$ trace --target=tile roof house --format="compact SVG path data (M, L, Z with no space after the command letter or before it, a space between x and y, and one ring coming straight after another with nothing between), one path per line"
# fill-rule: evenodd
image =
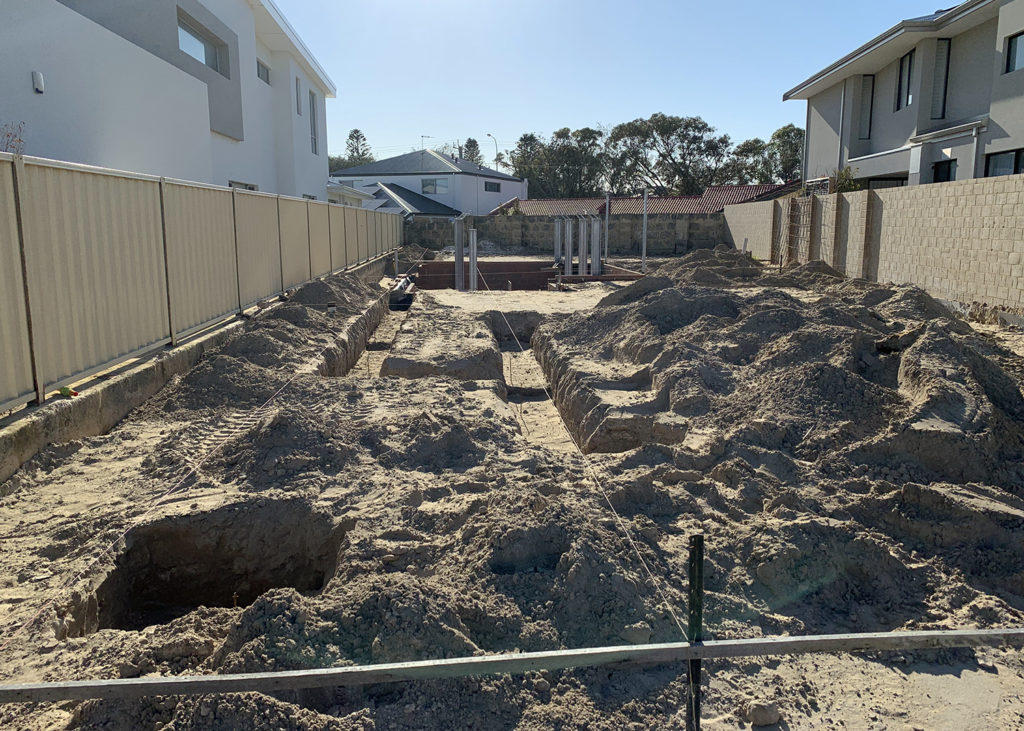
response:
M796 191L800 186L799 182L785 184L731 185L709 186L701 196L648 196L647 208L650 215L667 214L708 214L722 212L727 205L773 199ZM605 198L578 198L574 199L554 199L510 200L491 211L489 215L558 216L603 215L605 211ZM610 215L643 215L643 196L610 198Z
M432 200L449 210L472 215L484 214L511 197L526 199L528 191L528 181L452 156L441 154L432 150L419 150L390 158L332 172L331 177L335 182L376 193L378 184L397 186L406 191L400 197L405 197L409 193Z

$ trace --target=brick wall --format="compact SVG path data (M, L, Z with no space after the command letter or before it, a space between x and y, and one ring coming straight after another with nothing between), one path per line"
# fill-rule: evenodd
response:
M648 253L652 255L683 254L694 249L715 247L724 240L724 216L720 214L693 215L689 214L659 214L648 216ZM491 242L507 247L521 247L528 253L548 253L553 251L555 219L549 217L535 216L466 216L466 229L477 228L478 240ZM640 254L644 220L641 215L611 215L609 219L610 252L614 254ZM435 248L453 245L453 224L447 219L414 218L405 223L405 241ZM574 223L574 246L578 245L578 221Z
M817 197L809 228L778 232L779 221L788 219L789 200L727 207L725 234L740 249L745 239L757 245L747 247L759 258L768 260L766 243L776 239L782 246L772 253L777 262L779 249L798 261L817 256L848 276L919 285L941 299L1024 309L1024 174ZM771 206L771 217L764 206Z

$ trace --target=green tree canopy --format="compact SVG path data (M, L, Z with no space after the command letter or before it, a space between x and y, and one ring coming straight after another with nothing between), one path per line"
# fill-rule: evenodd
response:
M365 135L358 129L351 129L346 141L345 154L341 156L329 156L329 168L331 172L342 170L371 162L375 160Z
M699 117L681 117L657 113L646 119L638 119L615 126L608 137L606 148L612 189L624 193L637 193L648 187L658 194L698 195L709 185L721 182L723 168L730 151L730 138L726 135L717 135L715 129Z
M478 143L475 139L471 137L467 138L462 148L462 158L467 161L479 165L483 165L484 159Z

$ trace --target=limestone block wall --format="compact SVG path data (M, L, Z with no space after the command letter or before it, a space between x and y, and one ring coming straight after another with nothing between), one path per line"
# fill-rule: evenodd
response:
M648 216L648 255L679 255L698 248L712 248L724 240L725 217L721 214L660 214ZM492 216L466 216L466 229L476 228L480 242L491 242L506 247L521 247L530 253L547 253L553 250L555 218L542 216L496 215ZM639 215L613 215L608 218L610 253L637 255L641 253L643 234L643 217ZM444 219L412 218L405 223L405 241L435 248L450 246L454 238L452 221ZM577 245L578 225L578 221L574 225L574 246Z
M740 248L744 239L757 244L750 248L758 258L766 259L767 242L775 241L776 257L781 250L797 262L819 257L845 275L878 281L917 284L939 298L969 303L976 302L1018 310L1024 309L1024 174L815 197L810 227L784 226L782 222L789 220L789 200L727 207L726 231L732 243Z

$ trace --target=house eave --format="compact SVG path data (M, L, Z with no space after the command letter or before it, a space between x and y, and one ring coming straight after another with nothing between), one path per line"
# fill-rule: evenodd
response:
M906 44L894 45L899 39L919 40L944 29L986 6L994 5L998 13L998 0L968 0L933 20L922 21L916 20L904 20L783 94L783 102L794 99L805 100L841 81L850 75L840 73L869 56L884 50L891 50L884 63L880 62L875 64L878 68L898 58L917 42L908 46Z
M272 0L248 0L256 18L256 34L259 40L272 51L285 52L293 56L306 73L319 85L326 98L335 98L337 90L335 84Z

